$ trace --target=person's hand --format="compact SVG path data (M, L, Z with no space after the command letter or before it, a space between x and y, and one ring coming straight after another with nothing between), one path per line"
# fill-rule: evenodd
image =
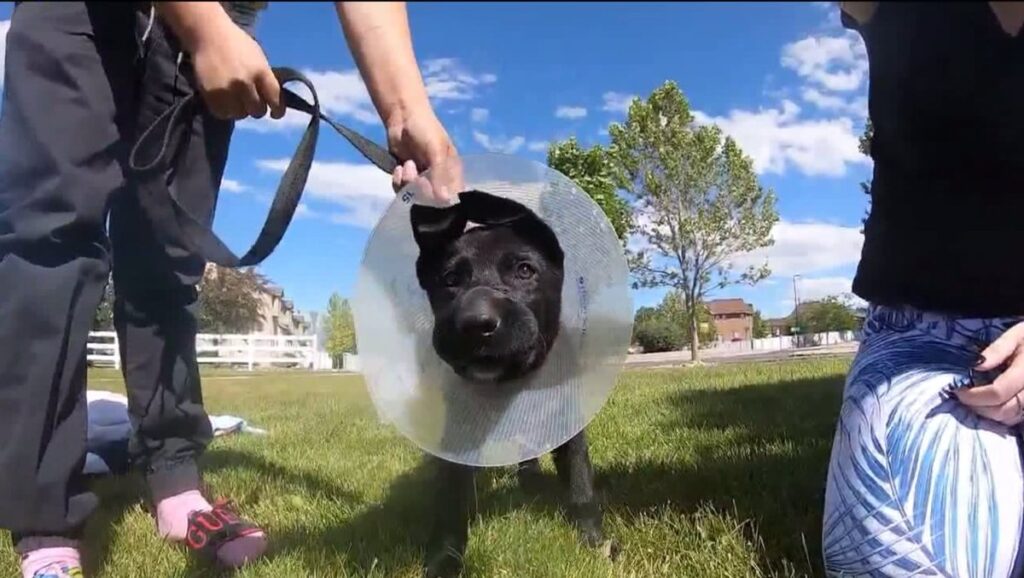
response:
M443 205L450 204L452 197L463 188L461 165L457 152L446 131L428 105L421 110L386 122L388 143L391 152L403 162L392 174L393 185L396 192L410 183L415 182L419 194L427 200ZM424 179L422 173L429 170L428 175Z
M197 37L192 53L197 84L204 101L214 116L227 120L239 120L247 117L262 118L270 108L272 118L281 119L286 112L281 97L281 87L258 43L227 18L208 25L202 35Z
M990 383L977 383L974 387L957 389L956 394L960 401L984 417L1011 426L1019 424L1024 420L1024 323L1020 323L1012 327L980 353L979 363L973 368L975 373L988 372L1005 366L1005 370Z

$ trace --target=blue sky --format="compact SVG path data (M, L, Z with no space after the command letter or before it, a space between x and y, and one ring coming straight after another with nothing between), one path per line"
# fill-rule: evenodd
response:
M499 151L544 161L544 143L575 136L585 144L607 142L607 124L623 119L623 105L632 94L644 97L667 79L678 82L701 121L718 123L753 159L763 184L776 191L781 220L773 233L776 245L755 255L739 256L737 262L769 261L774 276L755 287L729 287L712 297L743 297L769 316L786 314L793 303L793 275L799 274L800 300L848 292L862 243L858 228L868 201L857 184L870 176L870 164L855 148L866 114L867 64L861 39L839 27L837 8L830 3L628 3L413 3L409 8L416 50L438 113L462 153ZM371 227L390 199L389 178L364 162L343 139L324 128L300 213L279 248L260 268L304 311L323 310L332 291L350 295ZM349 54L330 3L270 4L256 31L272 64L301 68L311 76L328 113L382 143L383 133ZM281 121L240 122L231 151L214 228L237 253L245 250L261 227L284 160L291 154L307 117L292 112ZM0 57L13 6L4 2L0 6ZM664 290L635 291L635 306L657 303Z

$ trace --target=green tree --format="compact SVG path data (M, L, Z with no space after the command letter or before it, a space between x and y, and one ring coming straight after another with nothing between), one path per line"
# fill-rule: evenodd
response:
M199 331L210 333L250 333L261 318L261 295L266 289L266 279L252 268L238 269L210 266L199 285L198 310Z
M697 324L692 323L689 311L686 306L685 296L678 290L673 290L666 294L659 307L662 314L683 329L683 341L684 345L691 343L691 337L694 327L698 327L698 343L707 343L716 340L717 333L713 318L710 311L702 301L697 308Z
M760 311L755 309L753 317L753 329L752 331L754 339L762 339L770 336L770 329L768 325L764 320Z
M547 156L547 164L576 182L602 209L620 240L625 244L631 227L631 211L628 203L618 193L619 186L618 173L614 168L606 150L598 144L588 149L581 147L574 136L566 140L550 145Z
M743 154L736 142L714 125L696 125L685 95L674 82L668 81L654 91L646 101L639 99L633 101L624 124L616 123L609 128L611 139L610 153L627 191L635 200L635 230L649 248L629 254L635 287L669 286L682 292L691 325L691 333L697 334L698 315L693 314L709 292L737 283L756 284L771 274L766 263L759 267L751 266L737 275L732 272L731 257L773 244L771 231L778 219L774 193L759 184L751 159ZM699 361L699 338L690 342L693 359Z
M326 316L326 350L336 362L345 353L354 353L356 349L355 329L354 320L349 302L336 293L330 296Z
M651 353L669 351L677 351L685 347L685 334L683 327L663 315L654 315L641 318L634 323L633 342L642 347L645 353Z
M871 157L871 146L874 134L873 124L869 116L866 122L865 128L863 133L859 139L859 151L866 156ZM862 225L865 225L868 216L870 212L871 198L872 193L870 180L860 183L862 190L868 197L868 208L866 208L864 217L862 220ZM861 232L863 235L863 228Z
M808 304L804 307L801 317L801 322L805 333L820 333L836 331L851 331L857 328L857 319L853 308L847 303L836 296L830 296L820 301Z
M643 347L645 352L677 351L689 344L692 327L684 302L678 291L673 291L668 293L657 307L641 307L635 314L634 323L633 342ZM709 310L702 306L699 310L699 339L703 342L714 340L716 336L716 330Z
M101 301L94 314L94 318L92 326L92 331L114 331L113 316L113 308L114 296L112 280L108 277L108 281L105 286Z

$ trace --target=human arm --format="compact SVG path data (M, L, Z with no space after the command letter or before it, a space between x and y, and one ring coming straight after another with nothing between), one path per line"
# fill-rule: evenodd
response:
M261 119L270 107L272 118L280 119L285 112L280 93L280 87L259 44L234 23L219 2L154 1L155 12L172 30L186 52L192 56L198 89L211 112L219 118L236 120L249 116Z
M461 187L461 173L458 169L457 153L447 133L434 113L414 52L405 2L335 2L335 8L347 43L377 111L386 129L390 150L404 163L393 173L393 183L396 189L417 179L421 171L436 167L435 175L429 181L419 181L421 188L429 188L428 195L443 201L448 199L452 191Z
M868 22L873 15L878 5L878 1L855 1L853 2L838 2L841 11L846 13L857 21L858 25L862 25Z

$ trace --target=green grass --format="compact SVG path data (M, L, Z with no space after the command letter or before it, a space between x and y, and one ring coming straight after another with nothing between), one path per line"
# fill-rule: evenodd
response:
M610 401L588 429L609 535L619 542L621 553L613 562L580 545L559 510L554 480L550 493L537 496L520 491L511 472L500 468L478 477L478 512L470 533L466 577L663 577L820 576L819 536L823 485L843 376L850 360L836 359L669 370L625 372ZM253 375L218 372L207 375L204 387L209 412L239 415L272 432L268 437L236 436L216 439L201 462L212 494L232 496L244 514L264 524L273 540L270 557L238 573L241 577L416 576L429 522L429 470L414 446L378 422L359 377L280 372ZM178 547L160 542L140 501L142 495L136 478L108 479L95 486L103 504L87 528L86 570L88 578L213 576L217 574ZM0 540L0 576L16 575L16 562L7 533ZM118 375L109 371L93 371L91 388L123 390ZM543 464L553 479L550 457Z

